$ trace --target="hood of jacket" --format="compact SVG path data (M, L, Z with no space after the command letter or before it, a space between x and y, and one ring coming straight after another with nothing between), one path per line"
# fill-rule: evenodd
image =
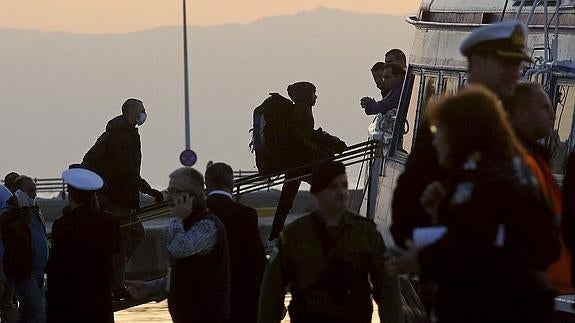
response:
M137 131L137 128L128 122L128 120L123 115L119 115L109 121L106 126L106 131L110 132L111 131L125 130L126 131Z

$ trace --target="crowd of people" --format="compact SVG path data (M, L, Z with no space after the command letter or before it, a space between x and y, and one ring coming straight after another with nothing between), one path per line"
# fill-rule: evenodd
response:
M80 164L72 165L61 175L68 187L68 204L53 225L49 244L40 209L35 205L36 187L32 177L9 172L0 188L1 215L0 322L113 322L112 301L125 298L167 300L173 322L197 323L251 322L278 323L289 313L292 323L322 322L355 323L371 322L374 300L382 322L404 322L398 274L418 274L418 290L425 306L427 319L436 318L438 322L559 322L554 309L554 296L574 292L570 267L575 252L573 192L575 185L574 157L570 159L562 193L549 167L549 157L540 142L553 132L555 114L549 97L540 83L519 81L522 63L532 61L525 51L526 27L518 22L504 22L477 28L462 43L460 52L469 60L468 83L456 93L437 98L425 107L425 116L393 196L391 233L399 252L389 252L374 222L349 211L349 193L345 164L329 159L345 150L345 143L333 139L334 147L326 147L321 129L315 129L312 110L317 98L314 84L300 81L287 87L293 110L285 131L296 144L289 148L297 170L287 172L268 241L270 252L268 262L259 233L257 211L234 201L234 172L227 163L209 163L204 174L191 167L176 168L169 176L169 185L164 193L152 188L140 175L141 152L138 128L148 118L142 101L130 98L122 105L122 114L111 121ZM150 195L158 202L167 201L173 211L166 233L166 249L172 260L167 276L149 281L125 281L126 263L144 237L144 229L135 212L139 207L139 193ZM366 114L384 114L398 107L406 70L406 56L395 48L370 70L383 99L363 98L359 102ZM308 182L317 209L283 227L302 180ZM420 227L442 227L445 233L426 245L415 245L412 233ZM293 296L287 310L284 305L287 290Z

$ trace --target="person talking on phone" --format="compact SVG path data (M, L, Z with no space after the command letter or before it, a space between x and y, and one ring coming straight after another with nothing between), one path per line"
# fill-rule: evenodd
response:
M22 175L13 182L14 195L7 202L0 216L0 223L2 242L4 249L3 261L5 274L10 285L14 286L15 295L21 307L20 322L46 322L45 300L42 289L44 284L44 275L49 253L49 248L43 218L39 209L35 204L36 192L36 185L32 178Z
M128 291L134 298L139 299L147 297L154 297L158 301L166 297L166 291L169 286L167 294L169 310L173 322L200 323L225 323L229 318L230 277L229 270L229 254L225 228L221 221L207 209L204 193L204 180L202 174L192 168L182 167L171 173L167 193L167 199L172 208L172 217L168 228L167 249L173 260L169 277L169 283L167 277L148 282L138 281L126 281Z

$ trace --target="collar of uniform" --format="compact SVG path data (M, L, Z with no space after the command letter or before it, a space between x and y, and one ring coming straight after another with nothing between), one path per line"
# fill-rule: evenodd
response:
M353 214L348 211L345 211L342 217L343 224L348 225L346 226L351 226L353 225L352 218Z
M353 225L353 221L350 219L353 217L353 213L349 212L350 211L345 211L340 222L340 224L343 224L347 226L351 226ZM319 213L317 210L310 215L313 216L320 217Z
M229 197L231 199L233 199L233 197L231 193L221 190L214 190L210 192L209 191L208 196L215 195L223 195Z

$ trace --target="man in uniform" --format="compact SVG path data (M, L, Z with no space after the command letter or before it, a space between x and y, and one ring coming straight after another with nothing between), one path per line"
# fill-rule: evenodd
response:
M499 96L504 102L511 98L515 90L520 74L522 62L531 61L530 57L525 53L527 30L525 26L518 22L502 22L481 27L474 30L463 42L460 48L461 53L468 58L468 83L483 85ZM432 218L424 210L420 200L423 191L431 182L444 180L447 175L437 162L437 154L431 143L432 137L427 126L424 122L418 132L417 139L405 166L405 170L399 178L394 193L392 204L392 224L390 230L397 245L404 248L406 240L411 239L413 228L423 226L429 226Z
M399 322L400 308L398 298L392 297L394 290L389 286L396 286L384 272L384 261L385 245L375 225L369 220L351 213L346 209L349 199L347 176L345 172L345 167L341 162L329 161L313 172L310 190L317 202L318 210L295 221L280 234L278 246L272 253L271 260L264 276L261 295L258 323L276 323L282 321L286 288L289 287L292 297L289 307L290 320L295 323L304 322L350 322L358 323L371 322L373 308L371 295L378 305L380 320L387 322Z

